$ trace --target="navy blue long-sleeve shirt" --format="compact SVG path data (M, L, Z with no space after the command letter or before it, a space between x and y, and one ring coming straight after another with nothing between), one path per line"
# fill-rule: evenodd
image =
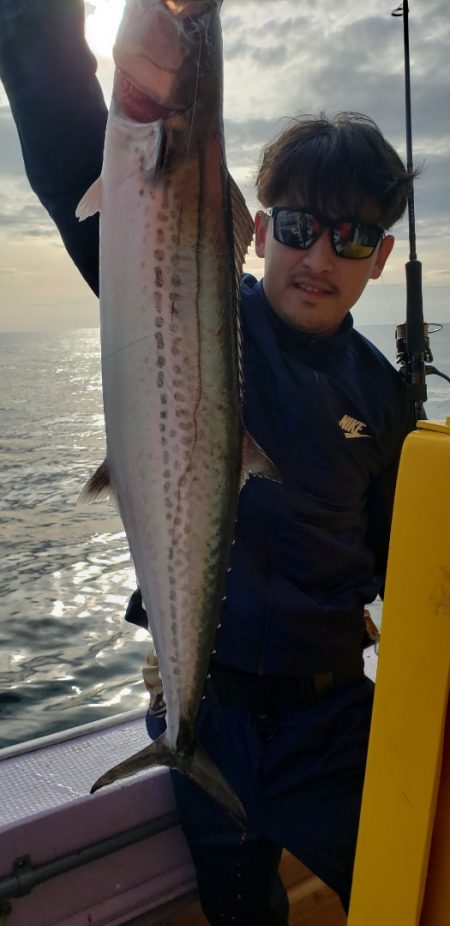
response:
M386 565L395 481L402 442L412 423L403 380L382 354L354 328L350 314L331 337L312 336L288 326L270 307L261 284L245 277L241 287L241 310L244 350L244 425L276 465L283 484L252 477L242 491L220 630L217 636L217 658L244 670L272 674L309 674L329 670L360 654L364 636L363 607L375 598L383 582Z
M220 627L217 632L215 660L248 672L285 675L324 673L360 657L364 636L363 609L379 592L385 573L396 476L402 441L414 424L403 380L382 354L354 328L350 314L335 333L327 337L310 335L285 324L266 301L263 284L246 275L241 284L241 312L245 387L243 414L245 427L277 467L282 483L250 476L241 494ZM66 248L92 289L98 293L98 223L95 217L80 225L75 217L76 204L100 172L107 110L95 74L95 61L83 39L83 3L79 0L0 0L0 75L7 91L18 129L29 182L60 230ZM128 616L139 623L143 616L136 598Z

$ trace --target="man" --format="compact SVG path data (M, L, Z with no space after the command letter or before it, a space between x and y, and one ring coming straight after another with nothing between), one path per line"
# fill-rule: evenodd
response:
M276 870L285 846L337 891L346 909L348 905L371 713L372 685L363 675L364 605L373 600L383 584L397 467L403 439L413 425L403 380L376 348L354 330L350 311L370 279L379 277L394 243L387 231L403 214L411 178L398 156L369 118L356 114L342 114L331 122L324 117L297 120L265 149L256 182L262 208L256 216L256 251L266 261L262 282L245 275L241 287L245 427L277 467L282 483L250 477L241 495L224 605L196 733L234 788L247 810L248 826L244 834L209 797L181 775L172 775L181 819L193 856L203 908L211 924L287 924L287 900ZM29 180L60 229L68 251L94 290L98 288L98 225L93 219L79 227L74 217L76 204L100 171L106 110L95 78L95 62L82 41L82 0L0 0L0 70L18 127ZM163 724L160 699L149 714L149 733L158 736ZM136 592L128 608L127 618L140 624L147 621Z
M197 724L197 736L240 796L250 820L245 839L203 792L178 775L172 776L182 823L196 864L200 896L211 923L287 924L287 901L275 873L284 846L337 890L346 909L348 905L370 720L372 685L362 674L364 603L371 601L382 584L386 563L395 479L402 440L412 424L403 381L376 348L354 331L349 313L370 278L378 278L393 247L393 237L385 232L404 211L410 179L400 159L370 120L358 114L342 114L332 122L323 117L296 121L265 149L255 187L264 209L256 215L256 251L265 261L263 281L244 276L241 287L241 311L244 351L244 424L280 471L283 485L254 478L242 491L226 592L206 694ZM153 738L162 730L158 699L147 723ZM128 618L139 622L138 598L133 599Z

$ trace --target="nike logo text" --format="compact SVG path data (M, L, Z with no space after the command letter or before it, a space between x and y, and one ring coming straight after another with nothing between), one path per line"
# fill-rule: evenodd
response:
M361 433L367 426L366 424L345 414L338 423L344 433L345 438L368 438L372 435Z

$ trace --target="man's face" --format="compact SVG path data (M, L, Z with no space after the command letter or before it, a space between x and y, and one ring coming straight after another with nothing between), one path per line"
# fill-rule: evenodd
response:
M394 239L390 234L380 241L371 257L360 260L338 257L333 250L328 230L307 250L301 250L287 246L276 241L273 234L273 219L262 212L258 212L255 219L256 230L255 249L258 256L266 258L263 282L265 294L274 311L286 322L311 334L328 335L337 329L346 315L359 298L369 280L380 276L394 243ZM288 206L284 201L274 205ZM375 221L368 216L365 221Z

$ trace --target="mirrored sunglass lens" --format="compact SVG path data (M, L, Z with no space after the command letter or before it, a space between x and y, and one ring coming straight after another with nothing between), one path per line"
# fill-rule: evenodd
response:
M333 241L338 255L350 259L364 259L372 255L381 236L381 230L375 227L367 226L363 226L356 223L346 222L342 222L333 227Z
M317 222L312 215L306 212L298 211L281 210L276 216L276 237L278 241L291 247L303 249L310 247L320 234L320 229Z
M340 244L336 244L336 249L340 256L352 259L363 259L371 256L374 250L374 246L370 245L364 245L358 242L345 242Z

